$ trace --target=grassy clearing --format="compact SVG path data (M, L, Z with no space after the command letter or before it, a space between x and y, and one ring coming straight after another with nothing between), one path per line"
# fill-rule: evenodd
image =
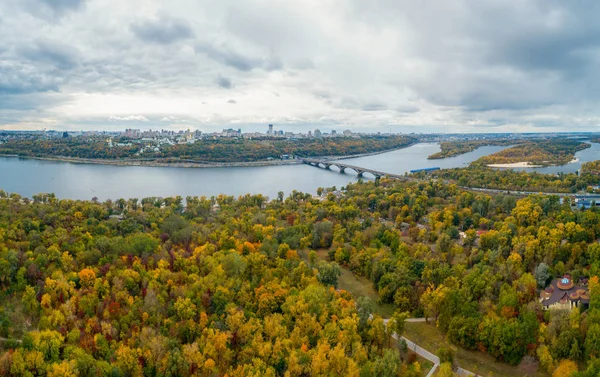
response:
M377 292L373 287L373 285L369 279L356 275L347 268L341 265L341 274L338 280L338 288L349 292L356 298L363 296L369 297L373 303L374 312L384 318L390 318L393 314L395 310L394 306L390 304L384 304L378 303L379 297ZM319 259L329 261L327 250L320 250L316 252Z
M405 326L405 336L422 347L434 353L441 347L449 348L453 350L455 363L459 366L465 369L483 376L506 377L522 376L528 373L518 366L512 366L508 364L496 361L492 356L479 352L465 350L455 346L448 342L443 334L431 323L409 323L407 322ZM547 377L547 375L539 371L536 373L528 375L532 377Z

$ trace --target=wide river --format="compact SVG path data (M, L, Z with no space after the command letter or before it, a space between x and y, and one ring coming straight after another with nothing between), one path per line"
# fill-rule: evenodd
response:
M141 198L155 196L211 196L220 194L235 195L262 193L274 199L280 190L287 194L295 190L314 194L318 187L340 187L358 180L354 172L341 173L305 165L293 165L260 167L192 168L146 167L99 165L0 157L0 189L29 197L38 193L55 193L59 198L88 199L95 197L101 200L124 198ZM488 146L460 156L439 160L427 160L427 156L440 150L437 143L422 143L406 148L376 155L343 160L349 164L391 173L402 174L414 169L438 166L442 168L463 167L482 156L501 150L505 147ZM595 144L594 151L588 150L580 152L598 159L599 144ZM576 166L565 165L570 169Z

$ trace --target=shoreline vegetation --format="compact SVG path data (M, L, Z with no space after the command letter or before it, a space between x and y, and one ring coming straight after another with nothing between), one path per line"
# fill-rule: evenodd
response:
M0 144L0 155L54 159L71 162L129 165L198 167L255 166L299 163L293 160L298 157L313 158L323 158L323 156L337 156L342 157L382 152L409 146L417 142L415 138L403 136L372 136L366 135L359 138L348 137L300 139L295 140L279 139L254 139L250 140L233 138L207 139L198 140L192 143L172 144L158 140L133 139L122 137L114 140L97 137L79 137L56 139L29 139L13 140Z
M486 166L472 166L465 168L444 169L427 173L421 172L410 175L418 179L440 179L444 181L456 183L459 187L470 187L494 190L504 190L512 192L518 192L522 191L560 194L568 194L585 193L592 194L600 192L596 187L600 178L600 161L584 162L578 174L572 173L547 174L535 171L531 172L522 170L502 169L493 169ZM577 161L572 159L572 163Z
M302 164L301 158L284 160L278 159L256 161L218 162L213 162L186 160L174 161L169 162L158 159L141 159L137 160L131 159L119 159L115 160L105 159L93 159L59 156L51 156L45 157L39 156L21 156L17 154L0 154L0 157L28 159L47 161L68 162L68 163L125 166L163 167L186 168L212 168L235 167L249 167L272 166L295 165ZM311 158L321 159L325 161L333 161L371 156L407 148L416 143L414 143L404 146L372 152L348 155L332 156L316 156Z
M474 151L479 148L485 146L509 146L519 142L514 140L499 139L497 140L486 140L464 141L457 141L439 142L441 151L428 156L429 160L438 159L443 159L451 157L455 157L464 154Z

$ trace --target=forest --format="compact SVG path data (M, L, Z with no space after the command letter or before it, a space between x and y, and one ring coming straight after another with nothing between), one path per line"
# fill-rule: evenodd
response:
M0 191L0 339L0 376L423 376L422 363L391 335L404 333L407 317L425 317L456 347L487 355L514 371L512 375L597 376L600 371L600 244L600 211L579 211L555 196L516 196L475 194L443 181L403 182L384 179L353 184L340 188L319 189L317 195L295 192L269 200L265 196L120 199L106 202L61 200L49 193L26 198ZM571 310L542 310L537 295L552 279L567 274L589 286L590 304ZM342 269L369 280L381 303L395 308L387 326L370 300L336 288ZM445 355L438 376L450 376L461 361L451 349L431 350Z
M507 146L519 143L521 141L502 139L494 139L488 140L444 141L439 143L441 151L428 156L428 159L442 159L450 157L453 157L473 151L483 146Z
M471 164L473 166L484 166L492 164L502 164L523 162L527 162L533 165L543 166L554 165L562 165L572 161L576 152L590 147L589 143L572 140L551 139L549 140L533 141L519 144L512 147L478 159Z
M11 140L0 145L0 155L17 155L23 157L63 157L89 159L150 159L167 163L184 161L207 162L248 162L265 160L269 158L278 158L284 154L305 157L332 156L352 155L378 152L405 147L415 142L412 138L401 136L386 137L364 136L360 138L343 137L318 139L279 140L275 139L247 140L231 138L203 139L191 144L162 145L159 152L147 151L140 155L137 154L141 148L152 143L143 141L132 144L131 140L123 139L116 140L112 148L108 144L105 138L97 137L77 137L57 139L29 139Z

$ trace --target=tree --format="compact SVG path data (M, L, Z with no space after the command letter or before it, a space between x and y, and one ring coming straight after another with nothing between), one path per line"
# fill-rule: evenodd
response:
M578 370L577 367L576 363L570 360L566 359L562 360L561 360L558 366L554 371L552 375L552 377L568 377L570 376Z
M451 290L443 285L441 285L434 289L433 285L430 285L421 297L421 303L425 309L426 319L429 317L433 317L437 320L439 314L446 300L446 297L450 294Z
M405 321L409 318L409 314L408 312L404 312L396 311L391 318L388 324L390 328L398 337L399 338L404 332L405 325Z
M550 274L549 267L546 263L542 262L536 267L535 272L535 278L539 288L544 288L546 287L546 283L550 277Z
M341 274L341 270L338 264L334 262L329 263L324 261L320 261L317 265L317 271L318 269L317 277L322 284L328 285L332 285L337 288L338 279Z
M80 283L83 287L88 288L93 286L96 278L96 274L95 273L92 269L87 268L80 271L79 274Z
M30 333L33 341L33 345L34 349L41 352L45 360L50 362L54 362L58 361L60 353L60 348L63 344L64 338L61 334L55 331L51 330L44 330L40 331L35 331Z
M594 323L589 328L586 334L585 345L584 343L586 359L590 359L596 357L596 358L600 357L600 324Z
M445 362L441 364L440 363L439 370L436 375L436 376L441 377L452 377L456 376L452 369L452 364L448 362Z
M357 297L356 303L356 307L359 319L359 325L362 330L365 327L369 319L373 312L373 302L369 297L365 296Z

